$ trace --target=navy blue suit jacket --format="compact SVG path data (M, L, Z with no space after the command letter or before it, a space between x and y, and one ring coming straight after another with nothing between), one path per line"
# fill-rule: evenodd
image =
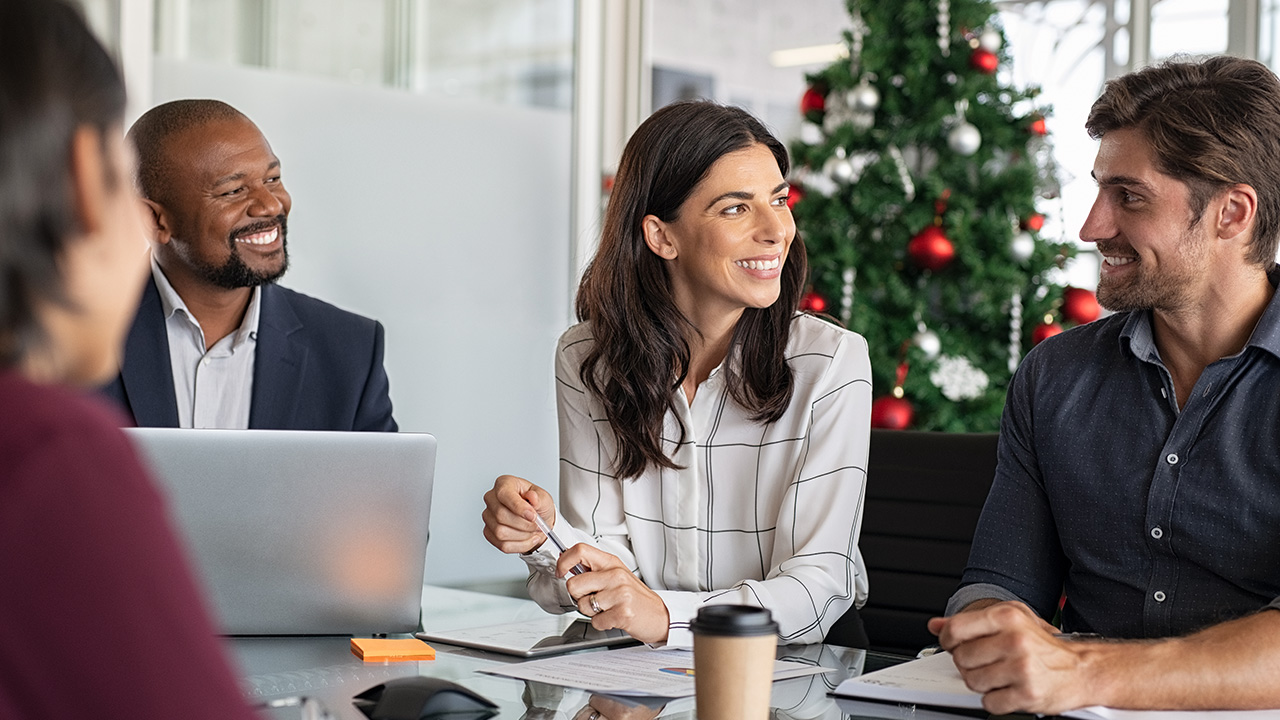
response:
M351 431L397 431L389 395L389 381L383 365L384 331L380 323L274 284L262 285L249 422L250 429L283 429ZM178 413L163 308L154 280L149 280L127 340L120 376L102 391L116 401L139 427L178 427Z

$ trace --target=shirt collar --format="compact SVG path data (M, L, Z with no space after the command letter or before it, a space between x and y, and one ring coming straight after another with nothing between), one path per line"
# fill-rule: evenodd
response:
M153 254L151 258L152 273L161 301L163 315L167 320L180 310L192 325L199 328L199 323L168 280ZM237 349L249 340L256 340L260 317L260 308L261 286L257 286L253 290L244 318L232 341L232 350Z
M1158 361L1158 352L1155 345L1150 310L1131 311L1120 334L1122 346L1127 342L1129 350L1138 358L1150 361ZM1274 292L1272 297L1255 327L1245 347L1257 347L1280 358L1280 292ZM1266 276L1274 289L1280 281L1280 265L1273 265Z

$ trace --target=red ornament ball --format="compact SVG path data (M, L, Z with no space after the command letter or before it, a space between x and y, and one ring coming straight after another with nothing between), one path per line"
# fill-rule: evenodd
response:
M827 300L815 291L810 290L800 299L799 310L817 313L824 313L827 307Z
M1062 326L1057 323L1041 323L1035 327L1032 333L1032 339L1033 345L1037 345L1044 340L1048 338L1063 332Z
M802 95L800 106L801 115L812 122L820 122L822 113L825 111L825 94L815 87L811 86Z
M999 62L997 55L980 47L972 53L970 60L971 67L985 74L993 74L997 70Z
M1041 231L1045 222L1045 218L1042 214L1034 213L1027 217L1021 224L1023 229L1029 230L1037 232Z
M955 250L953 245L941 228L935 225L931 225L912 238L907 247L907 252L912 261L918 266L936 272L947 266L955 257Z
M907 400L890 395L886 395L874 400L871 409L871 427L895 430L902 430L910 427L913 417L913 408Z
M1080 288L1067 288L1064 292L1062 310L1064 317L1078 324L1091 322L1099 318L1101 314L1101 308L1094 293L1088 290Z
M1048 130L1046 121L1044 117L1037 117L1028 125L1029 132L1035 135L1044 136L1048 134Z
M799 183L792 183L790 186L786 203L789 209L794 209L796 205L804 198L805 192Z

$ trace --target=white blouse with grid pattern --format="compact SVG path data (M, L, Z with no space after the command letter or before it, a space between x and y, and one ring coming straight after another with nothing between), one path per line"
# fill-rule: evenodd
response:
M620 481L611 476L617 443L598 400L585 391L578 370L592 339L589 324L577 324L562 335L557 349L556 370L560 447L560 516L554 530L568 546L584 541L619 557L664 599L671 619L668 645L691 646L688 625L702 604L735 603L767 607L779 625L781 643L821 643L828 629L852 604L863 605L868 591L865 567L857 547L865 494L871 396L870 362L863 337L807 315L796 315L785 354L796 378L791 403L782 418L770 424L755 423L729 396L719 367L700 385L691 408L682 390L677 390L677 413L667 412L663 446L682 470L648 468L638 479ZM546 545L523 557L530 566L529 594L551 613L575 609L562 580L554 578L555 549ZM680 432L676 417L686 428L684 442L677 445Z

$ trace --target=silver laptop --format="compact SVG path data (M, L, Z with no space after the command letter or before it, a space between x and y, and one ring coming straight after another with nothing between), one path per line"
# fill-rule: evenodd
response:
M125 429L167 496L171 512L200 571L221 631L228 635L361 635L410 632L418 629L436 447L435 437L425 434L147 428Z

